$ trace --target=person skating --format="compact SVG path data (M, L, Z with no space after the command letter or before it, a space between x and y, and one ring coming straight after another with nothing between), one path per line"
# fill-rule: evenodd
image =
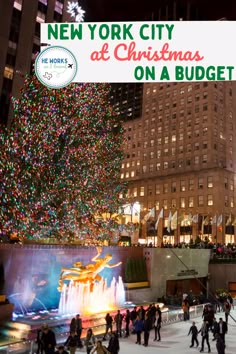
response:
M159 305L157 305L156 312L155 316L154 329L155 336L154 341L160 341L161 339L160 332L162 320L162 315L161 311L159 307ZM158 340L157 338L158 335Z
M69 348L70 354L75 354L77 346L77 339L76 332L74 331L72 331L68 337L64 345Z
M50 329L49 328L47 324L44 324L42 328L42 335L41 339L42 341L45 354L54 354L56 345L56 340L55 333Z
M89 328L87 332L86 338L85 339L85 343L87 354L90 354L91 351L95 345L95 337L91 328Z
M108 353L106 354L111 354L107 349L106 347L102 345L102 341L98 340L96 345L92 350L90 353L91 354L95 353L98 354L103 354Z
M121 338L122 336L122 326L123 316L120 312L120 310L118 310L116 315L115 316L115 320L114 318L116 325L116 329L117 333Z
M83 330L82 325L82 320L79 313L78 315L77 313L75 321L76 328L77 340L77 344L79 348L83 348L82 342L81 340L82 328Z
M113 319L111 315L109 314L111 313L107 313L105 318L106 324L106 331L103 337L103 340L106 340L106 337L110 329L110 333L112 333L112 325Z
M141 344L141 334L143 330L143 322L138 315L137 318L134 324L135 328L136 336L137 334L137 339L136 344L142 345Z
M228 326L226 322L222 320L224 319L220 318L218 323L217 332L217 334L218 332L223 341L225 344L225 336L228 330Z
M127 308L125 318L125 320L126 325L125 330L126 334L125 337L129 337L129 333L130 333L129 329L131 317L130 319L130 312Z
M199 345L198 339L197 338L198 334L198 330L196 326L195 322L192 322L192 326L190 327L188 335L192 334L190 335L192 335L191 339L191 343L190 348L194 347L194 342L196 342L196 347L200 346Z
M220 333L216 333L216 345L217 353L220 354L225 354L225 344L223 340L219 334Z
M201 333L202 339L201 348L200 352L203 352L204 350L204 345L205 341L206 341L208 348L208 353L212 352L211 351L210 345L209 342L209 331L208 322L206 321L204 321L200 330L199 333Z
M149 313L146 313L145 315L145 319L143 323L144 337L144 341L143 345L146 347L148 346L150 331L152 328L152 320Z
M110 338L107 350L112 354L118 354L120 349L119 340L118 334L113 332L112 333L111 338Z

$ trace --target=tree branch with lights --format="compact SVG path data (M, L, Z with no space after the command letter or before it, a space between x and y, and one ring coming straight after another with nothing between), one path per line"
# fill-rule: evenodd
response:
M0 132L0 222L2 227L10 232L15 232L24 238L31 239L38 239L46 237L54 237L65 240L72 236L82 237L85 232L92 237L103 237L106 226L110 236L109 229L115 225L111 220L101 222L101 217L104 212L111 215L117 211L120 204L119 195L125 192L125 185L120 183L120 166L123 156L122 148L123 138L123 129L121 123L109 104L109 84L72 84L63 89L55 90L49 89L38 82L36 77L26 76L25 83L20 99L13 99L14 117L11 129Z

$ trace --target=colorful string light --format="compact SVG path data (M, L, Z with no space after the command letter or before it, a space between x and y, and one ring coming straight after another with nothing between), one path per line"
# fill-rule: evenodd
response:
M1 226L10 232L15 232L26 239L37 239L47 237L56 237L66 240L75 235L82 235L86 234L92 237L101 237L102 231L114 227L114 222L108 220L105 226L95 218L103 213L115 213L120 205L119 195L125 191L125 185L120 183L120 166L123 156L122 148L123 138L123 128L108 102L109 84L72 84L63 89L57 90L49 89L38 82L36 76L26 76L25 83L20 99L13 99L14 117L11 128L0 133L0 147L1 151L0 160L0 218Z

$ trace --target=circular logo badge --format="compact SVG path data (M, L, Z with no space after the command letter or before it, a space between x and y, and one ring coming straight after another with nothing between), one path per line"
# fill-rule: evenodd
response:
M40 82L50 88L57 89L62 88L70 84L73 80L77 72L77 63L76 59L74 55L71 51L66 48L59 46L50 46L44 50L37 56L35 64L35 73Z

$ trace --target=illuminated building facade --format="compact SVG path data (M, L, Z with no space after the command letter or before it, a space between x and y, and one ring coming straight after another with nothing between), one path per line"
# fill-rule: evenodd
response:
M214 242L234 242L234 225L236 214L235 200L236 164L236 141L234 132L236 128L236 117L235 82L190 82L188 83L152 83L144 85L143 94L142 116L136 120L125 122L127 144L125 148L125 158L122 165L121 178L129 182L127 200L131 203L139 202L141 206L141 220L151 209L155 208L154 221L163 207L164 218L160 219L157 230L151 232L152 236L157 234L167 242L188 242L198 236L207 237ZM177 210L178 229L167 232L168 218L171 211L172 216ZM149 234L146 221L143 232ZM195 216L195 222L191 222L191 216Z
M0 61L0 123L5 124L9 123L12 115L10 101L11 96L18 97L20 93L20 88L23 86L24 76L32 71L32 66L35 59L36 55L40 50L40 23L47 22L62 22L68 20L68 16L72 20L67 12L67 0L33 0L29 1L19 0L0 1L0 12L1 16L0 27L0 46L1 50Z

